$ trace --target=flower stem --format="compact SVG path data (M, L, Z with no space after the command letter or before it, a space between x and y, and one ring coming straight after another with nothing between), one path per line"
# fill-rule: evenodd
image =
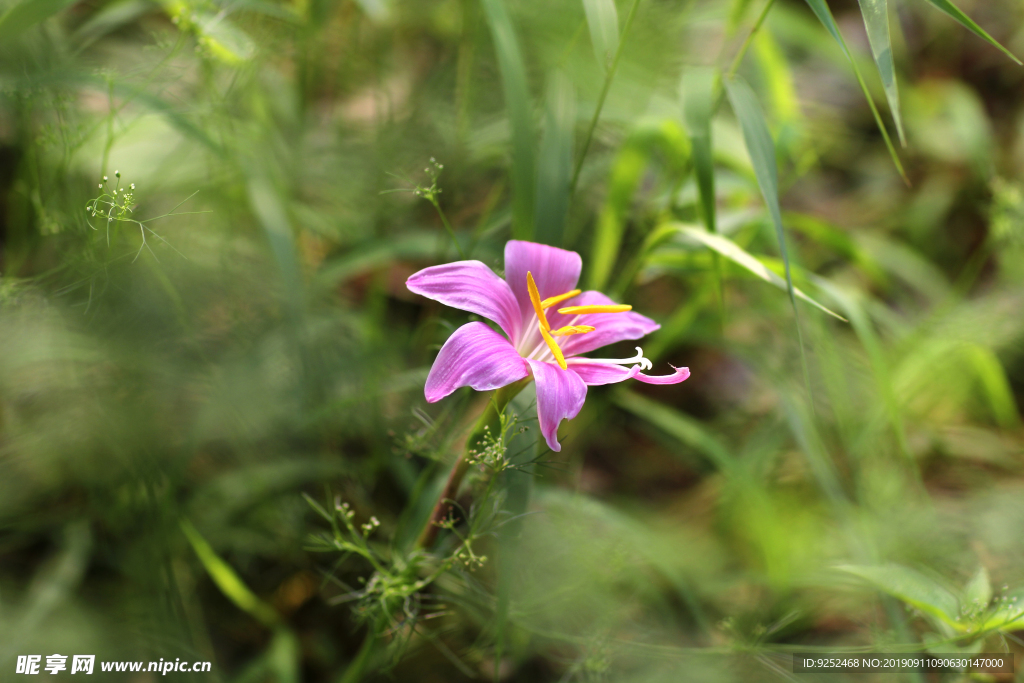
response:
M499 424L499 416L511 400L532 380L531 376L510 385L497 389L469 435L464 449L455 463L428 521L417 540L416 547L425 549L429 548L435 540L439 529L439 524L448 515L455 497L469 467L466 456L469 450L475 447L484 436L486 427Z
M427 198L435 208L442 221L445 228L449 234L459 254L464 261L467 257L460 244L456 236L454 229L442 209L436 197L432 195Z

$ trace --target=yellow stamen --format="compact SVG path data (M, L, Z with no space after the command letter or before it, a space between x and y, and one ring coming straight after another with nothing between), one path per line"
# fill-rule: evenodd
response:
M541 303L541 307L545 309L549 308L555 305L580 294L582 290L575 289L563 294L545 299Z
M541 334L562 370L567 370L567 365L564 356L560 348L546 328L542 326L540 329Z
M630 311L633 307L629 305L584 305L580 306L571 306L558 309L558 313L563 314L576 314L615 313Z
M579 325L577 326L566 326L559 329L551 331L551 336L566 336L579 334L583 334L595 331L596 327L585 325Z
M532 273L528 271L527 276L527 281L529 294L531 301L539 320L541 331L550 330L550 326L546 318L537 287L533 278Z

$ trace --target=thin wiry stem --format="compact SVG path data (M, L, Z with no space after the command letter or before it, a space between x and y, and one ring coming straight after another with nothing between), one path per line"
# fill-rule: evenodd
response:
M428 198L435 208L451 238L459 254L464 261L467 257L460 244L455 234L454 228L450 223L435 197L432 196Z
M570 198L574 193L577 185L584 161L588 152L602 109L620 60L626 38L633 22L640 0L634 0L631 6L623 28L615 55L606 75L597 103L594 113L590 122L581 152L576 164L570 185Z

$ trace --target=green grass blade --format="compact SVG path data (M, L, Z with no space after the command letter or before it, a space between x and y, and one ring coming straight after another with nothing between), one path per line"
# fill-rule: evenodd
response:
M697 185L701 217L708 232L717 234L715 181L711 122L716 106L715 102L716 76L715 71L707 66L685 71L680 88L683 99L683 114L690 138L695 176ZM725 330L725 285L720 261L716 255L714 261L714 273L718 292L721 327Z
M715 74L711 68L702 67L687 70L682 78L681 89L684 119L687 127L693 152L693 160L699 195L702 219L709 232L716 233L716 208L712 144L711 121L713 113L713 106Z
M780 250L786 269L786 283L795 308L795 302L790 267L779 202L778 176L775 146L763 112L754 93L746 83L738 78L725 81L726 90L734 111L740 123L744 138L753 166L755 174L773 224L775 228Z
M699 421L673 408L628 390L620 390L612 393L612 400L615 405L649 422L705 456L723 473L736 472L737 465L733 456L725 445L707 431Z
M1000 50L1016 63L1019 65L1022 64L1021 60L992 37L961 10L949 0L926 0L932 5L954 19L973 33Z
M987 401L999 426L1005 429L1014 429L1020 425L1020 415L1009 379L998 357L992 350L972 343L964 349L968 362L977 376Z
M225 596L240 609L248 613L266 626L273 627L279 624L280 617L275 609L258 598L241 579L229 564L219 557L213 549L188 520L182 520L180 526L210 577Z
M883 345L876 332L872 323L857 296L835 286L822 278L815 278L818 286L837 302L847 315L856 334L869 358L877 387L882 399L886 415L891 425L900 452L906 461L916 481L920 482L920 471L909 445L901 407L886 357Z
M0 41L10 40L23 32L73 4L73 0L21 0L23 1L13 6L0 16Z
M494 43L511 131L512 147L513 211L513 234L516 238L529 240L533 238L535 154L532 108L525 65L513 24L503 0L482 0L486 21Z
M563 72L554 72L548 80L545 103L545 125L540 144L537 172L535 225L535 238L538 242L558 246L562 244L565 230L565 223L568 212L570 182L572 170L576 108L575 92L571 82Z
M842 321L847 322L846 318L831 310L809 296L804 292L776 274L757 258L729 239L720 235L713 235L695 226L687 226L683 224L678 224L678 232L698 241L705 246L731 261L744 268L759 278L787 292L792 288L793 296L806 302L826 313Z
M304 286L300 269L298 254L290 221L283 201L274 185L262 176L257 175L249 179L248 192L253 212L262 226L275 261L279 269L285 293L296 314L302 310L304 295Z
M619 40L619 24L617 10L614 0L583 0L583 4L590 36L596 59L603 73L607 72L618 48Z
M876 64L897 129L901 143L905 146L906 142L900 109L899 96L891 42L888 6L888 0L859 0L873 58Z
M650 151L628 142L622 148L616 158L612 171L606 201L598 217L588 278L590 288L600 290L604 289L619 257L627 212L631 204L638 185L650 159Z
M850 64L864 95L892 159L897 169L904 181L909 183L904 169L884 123L857 65L855 60L840 32L832 14L825 0L805 0L822 24L837 43Z

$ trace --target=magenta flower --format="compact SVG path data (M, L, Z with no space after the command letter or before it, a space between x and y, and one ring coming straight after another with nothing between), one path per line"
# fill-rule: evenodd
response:
M471 322L457 329L442 347L430 371L425 386L425 399L433 404L465 385L479 391L498 389L532 375L536 383L538 417L541 431L552 451L561 451L556 432L562 419L573 419L583 407L588 386L610 384L633 378L649 384L676 384L689 378L689 368L674 368L670 376L647 376L640 371L653 367L639 346L635 357L624 359L588 358L580 355L619 341L638 339L660 328L657 322L631 311L631 306L616 304L600 292L575 290L583 262L577 253L536 243L509 240L505 248L505 281L479 260L463 261L425 268L411 276L406 283L409 290L452 307L480 315L496 323L504 331L505 337L482 322Z

